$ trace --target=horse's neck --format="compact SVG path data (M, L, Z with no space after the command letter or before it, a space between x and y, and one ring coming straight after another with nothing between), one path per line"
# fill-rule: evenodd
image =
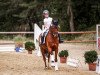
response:
M48 34L49 36L53 37L52 33L49 29Z

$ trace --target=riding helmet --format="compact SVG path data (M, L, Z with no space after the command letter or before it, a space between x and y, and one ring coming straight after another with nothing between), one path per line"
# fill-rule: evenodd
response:
M48 10L44 10L43 13L43 14L48 13L50 12Z

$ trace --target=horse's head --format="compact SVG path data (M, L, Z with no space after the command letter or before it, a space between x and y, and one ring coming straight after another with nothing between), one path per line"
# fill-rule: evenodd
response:
M50 30L51 34L55 37L58 37L58 20L53 20L52 22L52 26L50 26Z

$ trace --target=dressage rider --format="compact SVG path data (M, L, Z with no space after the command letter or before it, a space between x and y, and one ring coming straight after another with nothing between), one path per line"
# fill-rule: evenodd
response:
M42 34L42 41L41 39L42 42L40 43L44 44L45 42L45 38L46 34L44 33L47 33L49 29L49 28L52 24L53 20L50 16L49 18L49 11L48 10L44 10L43 12L44 20L43 19L44 26ZM60 39L60 34L59 36L59 43L60 43L64 42ZM53 23L54 24L58 24L58 20L54 20L57 22Z
M50 17L49 16L49 11L48 10L44 10L43 13L44 18L43 23L44 21L44 26L42 34L43 36L42 43L45 43L45 37L44 39L45 35L44 33L48 33L46 32L48 31L50 26L52 25L52 20L54 20Z

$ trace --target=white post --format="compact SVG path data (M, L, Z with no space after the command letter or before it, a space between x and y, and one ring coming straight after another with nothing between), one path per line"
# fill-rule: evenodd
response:
M96 41L97 47L98 50L98 25L96 25L96 39L97 43Z
M97 63L96 68L96 73L100 74L100 55L98 55Z
M99 46L98 42L99 43L98 39L99 40L100 39L99 32L99 30L100 24L97 24L96 27L96 39L97 43L96 41L97 47L97 49L100 49Z
M42 31L37 24L34 24L34 41L37 52L37 56L41 56L41 53L39 45L39 35L40 35Z

